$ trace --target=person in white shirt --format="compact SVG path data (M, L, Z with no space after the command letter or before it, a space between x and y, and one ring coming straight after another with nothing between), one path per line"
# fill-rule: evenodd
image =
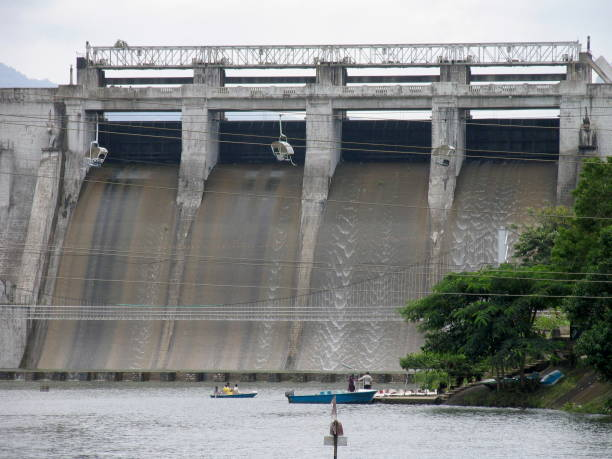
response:
M371 389L372 387L372 381L373 379L369 372L366 372L365 374L358 379L358 381L363 381L363 385L364 389Z
M239 394L240 392L238 388L238 384L235 384L235 385L232 392L234 394Z

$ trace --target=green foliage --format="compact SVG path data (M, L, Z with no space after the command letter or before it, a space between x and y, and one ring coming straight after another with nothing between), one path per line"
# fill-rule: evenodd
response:
M612 380L612 312L608 310L606 315L600 320L596 322L587 330L581 335L576 344L575 352L586 356L586 363L593 367L607 380Z
M439 370L430 370L426 371L420 371L414 374L414 381L420 389L436 390L442 385L446 387L448 386L449 376L445 371Z
M458 382L464 379L470 379L474 377L480 378L485 370L483 365L470 360L463 354L441 353L426 351L425 352L411 353L400 359L400 364L402 368L407 369L431 370L441 372L446 375L446 379L451 378Z
M541 267L532 267L516 271L511 265L503 265L498 269L484 269L475 273L451 273L434 287L434 293L424 298L410 302L401 312L406 319L418 323L418 327L425 333L424 356L406 356L401 365L416 364L422 358L429 368L442 368L451 373L453 361L449 359L440 367L435 359L441 356L455 356L454 363L469 366L472 371L486 362L494 368L499 376L510 366L524 367L526 357L540 354L550 348L550 343L537 333L534 324L537 313L552 306L557 300L547 296L556 294L562 287L558 284L542 281ZM460 366L462 371L467 372L465 367Z
M569 276L574 279L571 295L563 305L573 325L581 334L576 344L576 352L585 355L587 363L593 366L606 380L612 380L612 291L609 275L612 271L612 171L612 158L608 157L606 166L600 159L592 159L585 161L578 186L574 192L575 200L574 208L576 217L567 228L563 228L556 239L552 254L555 270L576 273L586 273Z
M594 254L597 250L597 242L603 229L610 226L610 220L606 220L612 217L612 166L612 157L608 157L605 164L597 158L592 158L584 161L581 176L577 187L573 192L575 199L574 210L575 216L566 227L560 228L558 237L556 237L552 255L553 264L561 271L570 272L584 272L583 269L590 264Z
M561 229L569 227L570 223L571 211L567 208L563 206L547 207L535 210L529 208L529 212L533 218L534 223L519 226L513 225L513 229L521 233L514 247L514 258L518 259L523 266L547 265L550 263L555 240Z
M544 332L550 332L554 329L570 325L570 322L565 312L557 308L552 308L551 310L547 311L543 314L537 316L534 323L534 327L538 330Z
M583 334L576 343L576 350L608 380L612 380L612 292L610 275L612 270L612 157L604 160L593 158L584 161L579 184L574 192L575 204L572 212L562 206L532 211L535 223L521 227L522 232L513 255L522 263L519 271L508 265L503 265L498 269L486 269L473 273L454 273L448 275L434 287L431 295L408 303L400 312L405 319L416 323L425 334L425 356L407 356L401 363L407 367L416 366L417 360L426 356L428 368L440 368L451 372L451 363L432 360L432 355L463 356L473 368L487 362L500 377L508 367L524 368L526 359L550 352L554 344L543 338L541 330L550 328L558 317L536 319L541 311L562 306L573 327Z

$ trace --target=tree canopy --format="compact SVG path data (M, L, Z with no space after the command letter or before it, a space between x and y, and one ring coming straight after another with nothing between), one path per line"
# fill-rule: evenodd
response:
M552 263L555 270L566 273L567 278L572 280L571 292L563 305L573 325L578 331L579 335L576 344L576 352L586 357L586 362L596 368L605 379L612 380L612 158L608 157L605 161L597 159L589 159L584 162L579 183L573 193L575 198L574 210L575 214L567 227L561 229L555 241L552 253Z
M550 350L553 343L545 339L534 325L538 312L561 306L580 335L575 346L576 352L607 379L612 379L612 158L601 159L593 158L584 161L578 185L574 191L575 203L571 210L563 207L544 208L532 212L536 223L514 228L522 231L513 253L519 266L504 265L475 272L449 274L433 288L433 292L427 297L409 302L401 311L405 319L416 322L425 335L424 353L410 354L400 361L405 369L417 364L450 370L458 362L471 363L473 375L483 362L487 362L499 377L509 365L524 368L526 358ZM460 370L466 373L466 364Z
M400 312L406 319L418 323L419 329L425 332L425 344L422 350L435 354L465 356L476 368L487 362L500 377L509 366L524 368L526 357L540 354L550 344L535 330L534 323L537 313L550 307L559 302L558 295L563 293L563 284L541 280L545 275L542 267L526 267L519 270L510 265L503 265L498 268L487 268L474 273L451 273L435 286L431 295L408 303ZM404 360L401 365L409 365L412 361Z

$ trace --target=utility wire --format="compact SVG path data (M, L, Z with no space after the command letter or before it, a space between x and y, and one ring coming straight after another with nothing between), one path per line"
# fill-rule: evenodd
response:
M144 126L136 124L127 124L123 122L103 121L97 123L108 127L98 132L121 135L122 134L136 136L161 138L181 140L184 133L208 134L210 131L198 130L192 130L181 128L173 128L157 126ZM480 149L466 147L462 150L467 151L522 155L547 156L561 157L565 156L572 157L582 157L585 155L554 153ZM405 149L410 148L428 150L424 155L431 155L432 146L420 145L390 144L355 141L341 141L342 144L384 147L401 148ZM150 134L132 133L128 133L117 131L105 130L114 127L112 126L162 131L181 132L181 136L157 136ZM215 134L241 137L269 139L276 139L278 135L263 135L243 133L236 133L224 131L215 131ZM21 115L17 115L12 117L20 118L37 119L42 123L49 120L44 117L37 117ZM308 139L297 137L288 137L289 140L307 142ZM338 143L332 140L317 140L315 139L311 141L319 143ZM72 123L89 125L93 122L87 121L76 121ZM219 139L210 139L211 142L228 143ZM354 148L344 147L340 148L344 150L355 150ZM19 124L13 121L7 121L6 124ZM396 152L395 151L379 150L386 153ZM267 145L269 144L254 143L254 145ZM363 150L375 152L380 151L378 150ZM0 113L0 116L10 116L5 114ZM40 124L39 127L46 127L46 125ZM304 148L306 144L297 146ZM424 154L422 153L414 152L414 154ZM395 153L403 153L400 150Z
M186 254L181 257L177 256L177 252L159 252L155 255L140 255L148 252L137 252L126 250L103 250L97 249L64 247L58 254L54 253L57 247L50 246L46 249L40 250L31 249L27 244L15 244L11 247L22 249L24 253L34 253L41 254L52 253L56 256L69 257L86 257L107 256L112 257L146 259L151 261L144 262L126 261L121 263L138 265L163 263L189 259L199 263L227 265L253 266L258 267L275 267L282 264L284 268L296 268L308 266L316 270L337 271L332 263L313 262L294 260L273 259L269 260L261 259ZM381 274L389 275L404 273L408 265L365 263L356 263L341 266L342 269L350 268L352 273L370 273L375 270L380 270ZM559 282L612 283L612 280L565 279L551 278L505 276L475 272L457 272L456 275L463 277L486 277L491 278ZM517 271L511 273L519 273L544 274L547 272ZM602 276L612 276L612 274L604 273L580 273L581 275L588 274L596 274ZM430 272L410 272L414 275L424 275L431 274ZM0 252L7 250L11 245L4 245L0 247ZM444 264L443 267L448 268L461 266L457 265ZM488 269L489 272L496 271L503 273L509 273L505 270L494 270ZM387 269L401 269L398 271L391 271ZM560 274L568 275L572 273L565 273Z
M338 143L337 148L341 151L356 151L368 153L380 153L400 155L403 154L414 155L433 156L432 152L403 151L346 147L342 147L340 142L335 142L327 140L315 141L313 142L324 143ZM558 163L559 159L549 159L531 158L483 155L466 155L466 158L475 159L493 159L515 161L546 162ZM129 133L117 131L99 130L99 132L104 133L136 137L141 137L163 139L182 140L182 137L147 134ZM247 145L270 147L268 143L214 139L207 139L208 142ZM559 156L558 154L546 153L518 152L509 151L501 153L506 154L539 156L544 155ZM3 121L0 120L0 124L16 125L21 126L43 127L45 126ZM592 155L560 155L563 156L568 156L585 158L590 157L599 157ZM467 149L467 151L490 152L497 153L497 150L479 150ZM579 164L583 161L578 161L564 160L564 163L575 163ZM76 128L61 128L64 130L80 130ZM602 162L598 165L609 165L609 163ZM204 134L208 133L204 131L193 131ZM305 147L305 145L298 145L295 147ZM398 145L392 145L395 147L402 147Z
M414 209L421 210L436 210L458 214L464 214L466 213L480 215L523 216L532 217L531 213L492 211L457 209L451 209L395 203L389 203L372 201L331 199L327 198L326 203L359 205ZM196 191L211 195L219 195L267 199L271 198L278 199L286 199L319 202L319 200L312 198L304 198L300 196L295 196L271 194L242 193L238 192L216 191L203 188L196 188L191 191ZM173 186L149 185L110 180L101 180L84 178L84 182L109 185L123 186L147 189L154 189L178 191L178 187ZM601 220L605 221L612 220L612 217L590 216L570 216L563 214L553 214L549 213L540 215L544 217L571 219L584 219ZM8 172L0 171L0 174L28 177L44 178L56 180L58 176L49 176L12 172Z

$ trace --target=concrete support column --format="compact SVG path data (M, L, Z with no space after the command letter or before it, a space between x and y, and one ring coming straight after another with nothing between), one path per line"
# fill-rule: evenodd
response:
M463 64L449 64L447 65L441 65L440 70L440 82L453 82L461 84L470 84L470 79L471 73L469 65Z
M316 84L324 86L342 86L346 85L347 79L347 71L345 67L335 64L319 64L316 68Z
M578 177L579 165L582 156L579 150L580 129L584 115L584 109L589 106L586 96L587 87L585 82L569 81L560 83L562 95L560 109L559 152L557 183L557 204L569 206L574 202L571 193L576 186Z
M81 85L87 88L91 88L100 87L105 85L105 76L104 71L96 68L91 68L88 66L88 62L86 58L79 57L77 60L77 85Z
M582 81L588 83L592 83L592 68L590 64L590 53L579 53L579 61L576 63L572 63L567 65L567 74L566 81Z
M38 177L35 190L22 260L17 290L17 295L27 301L28 304L36 304L42 276L46 267L46 258L54 220L55 211L57 206L61 171L61 159L59 150L49 150L43 152L37 173Z
M86 112L83 106L79 101L66 103L65 120L63 126L65 126L65 150L79 157L82 163L86 164L85 159L89 157L89 149L91 141L95 140L96 124L96 113Z
M0 234L4 234L4 228L3 223L6 223L11 202L11 193L13 182L14 154L12 143L8 141L0 141L0 223Z
M200 206L205 181L218 160L219 152L219 133L220 115L216 112L209 110L205 97L204 98L184 99L182 110L182 148L179 178L179 188L177 196L177 204L196 208Z
M183 98L182 117L182 148L177 197L178 213L174 234L173 251L176 256L170 268L170 286L167 293L166 304L171 308L178 305L180 301L181 285L185 269L187 253L190 247L193 224L202 202L205 182L218 160L219 152L219 128L221 113L209 110L207 100L203 97ZM168 359L168 352L172 344L175 326L174 321L167 321L163 324L155 368L166 368Z
M194 67L194 79L193 83L200 85L206 85L212 87L221 87L225 85L225 71L222 67L212 66L205 66L201 67Z
M465 157L466 119L469 115L467 110L458 108L457 95L459 85L469 85L470 79L470 67L465 64L449 64L440 66L440 83L433 83L435 96L432 101L432 155L430 159L430 172L428 194L428 204L430 208L430 219L431 223L430 234L432 245L432 257L436 258L440 255L442 238L445 231L448 215L453 206L456 181L461 169Z
M341 151L342 119L336 117L330 100L312 101L307 101L306 120L306 154L303 179L301 209L299 259L296 282L299 292L305 292L309 288L318 232L322 222L325 204L328 195L330 183L337 165L341 157ZM303 326L302 322L294 322L290 330L288 354L285 367L289 369L295 368L297 354ZM296 301L296 307L301 306L304 298L298 297Z
M434 98L432 106L432 155L430 161L430 173L428 193L428 204L430 208L431 228L430 234L433 250L432 256L437 256L441 247L440 241L444 233L449 212L453 205L456 181L461 169L465 154L465 110L458 109L456 99L450 98Z
M306 150L302 199L312 199L322 201L326 199L331 179L341 156L342 119L333 112L331 100L314 101L307 101L306 113Z

